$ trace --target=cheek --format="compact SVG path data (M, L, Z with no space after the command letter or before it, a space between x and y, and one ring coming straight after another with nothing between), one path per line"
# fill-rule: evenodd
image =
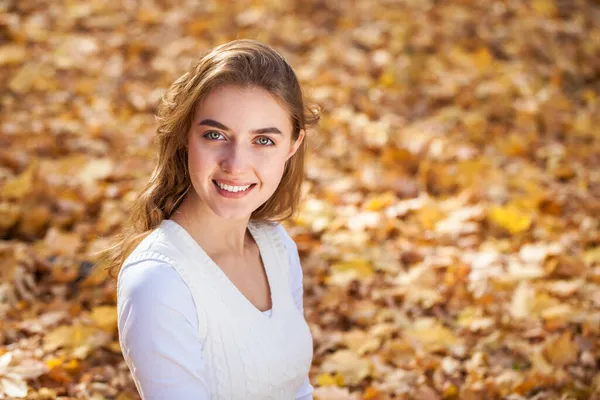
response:
M203 150L196 146L190 148L188 155L188 162L191 172L199 173L203 173L210 165L214 163L213 157L209 151Z
M283 177L283 173L285 169L285 157L278 157L280 158L275 158L268 161L265 161L265 165L262 169L266 175L266 179L278 185Z

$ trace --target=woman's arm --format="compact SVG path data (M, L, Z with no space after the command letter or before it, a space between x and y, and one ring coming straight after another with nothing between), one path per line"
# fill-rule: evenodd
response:
M126 268L119 277L118 310L119 337L124 358L132 374L139 393L143 400L174 399L206 400L210 398L207 372L202 357L202 339L199 334L196 310L190 290L174 269L164 262L151 260L143 260Z
M290 266L290 284L295 304L302 315L304 315L303 306L303 274L299 256L297 246L293 240L281 225L280 225L283 232L284 242L289 256ZM308 375L296 393L296 400L313 400L312 392L315 389L311 386Z

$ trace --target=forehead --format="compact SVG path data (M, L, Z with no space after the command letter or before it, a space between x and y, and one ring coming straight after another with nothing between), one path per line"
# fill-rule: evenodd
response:
M275 126L282 131L291 131L292 127L289 112L277 99L264 89L253 87L223 86L212 91L198 104L195 114L196 120L210 118L222 123L232 129L241 131Z

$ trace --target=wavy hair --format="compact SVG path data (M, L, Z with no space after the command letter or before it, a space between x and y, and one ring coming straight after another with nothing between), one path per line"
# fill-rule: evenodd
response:
M157 163L148 181L130 207L128 217L111 246L99 253L105 262L110 276L114 279L126 258L148 234L175 211L191 187L190 175L187 170L187 136L193 120L196 107L206 96L218 87L229 85L260 88L270 93L289 113L292 124L292 141L297 140L300 132L317 123L319 119L319 108L314 105L307 105L296 75L285 59L268 45L254 40L242 39L219 45L204 55L186 72L174 81L162 97L158 106L156 118L158 125L155 139L158 155ZM280 184L272 196L251 214L250 220L257 222L280 222L294 215L297 211L300 199L302 182L304 178L304 161L307 144L305 135L303 142L292 157L287 161Z

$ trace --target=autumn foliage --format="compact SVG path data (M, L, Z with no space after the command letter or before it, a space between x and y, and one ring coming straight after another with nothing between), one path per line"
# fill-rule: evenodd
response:
M304 271L304 310L316 343L311 378L317 399L600 399L600 16L598 0L389 0L141 1L0 1L0 360L0 398L56 399L139 399L120 353L116 328L115 283L93 256L108 245L153 167L154 110L163 91L198 55L213 46L235 38L257 38L275 47L291 62L311 99L323 107L323 121L307 136L310 145L301 212L285 225L298 244Z

